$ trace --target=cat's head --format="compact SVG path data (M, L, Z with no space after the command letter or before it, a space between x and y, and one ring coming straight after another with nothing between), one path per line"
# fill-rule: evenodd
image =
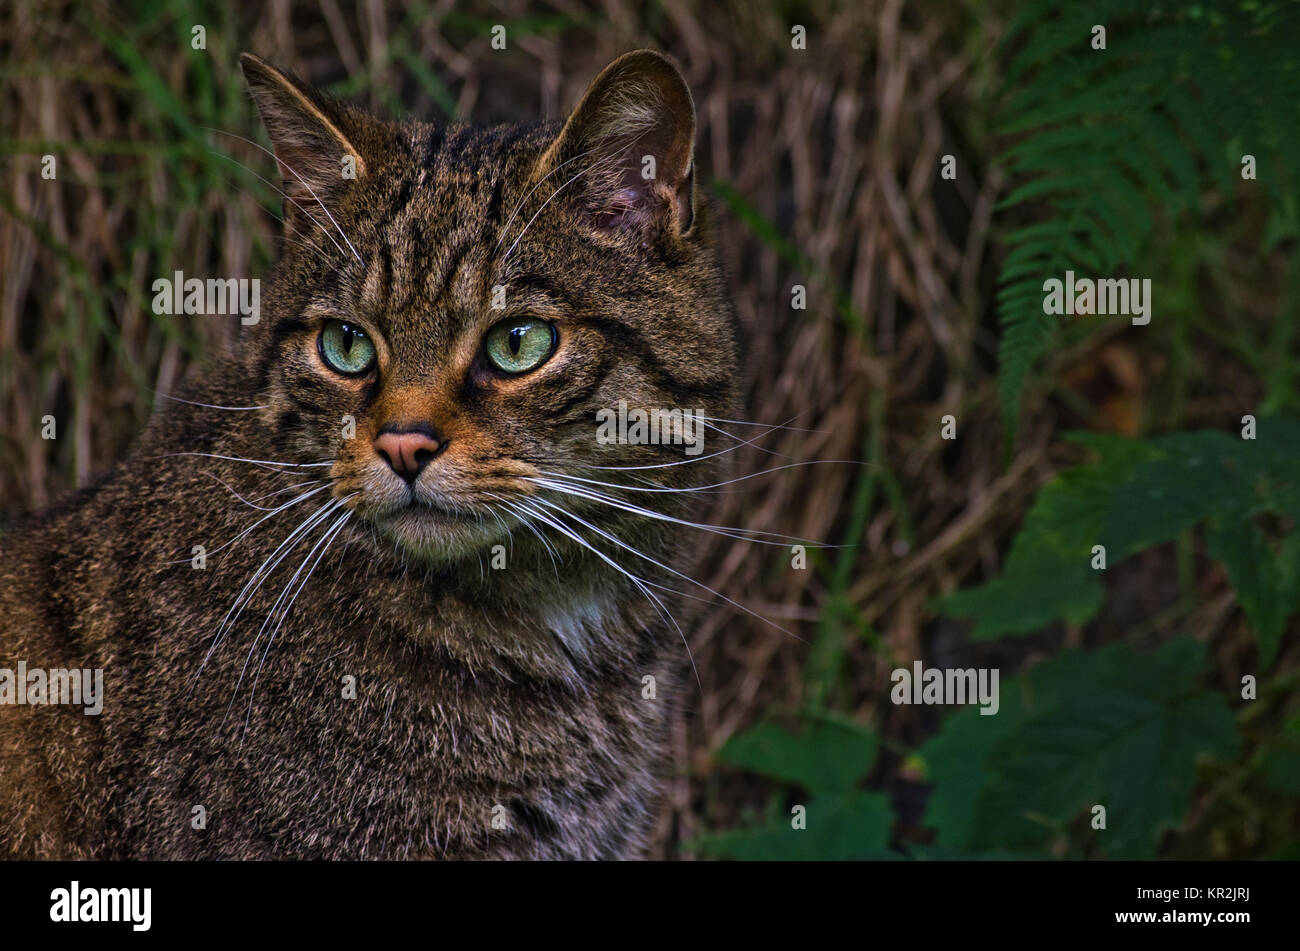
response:
M261 322L247 347L247 362L270 409L266 421L281 452L300 459L332 460L333 495L407 553L441 562L480 552L528 516L541 528L546 517L588 535L573 519L641 518L593 496L634 499L634 504L666 513L682 512L690 493L644 491L702 484L722 443L709 444L706 417L728 416L737 392L737 333L707 218L694 189L694 107L686 82L668 58L649 50L622 55L597 77L566 122L484 126L379 120L332 99L252 56L243 57L244 72L271 140L283 182L285 241ZM658 444L624 441L651 434L636 428L637 410L658 414Z

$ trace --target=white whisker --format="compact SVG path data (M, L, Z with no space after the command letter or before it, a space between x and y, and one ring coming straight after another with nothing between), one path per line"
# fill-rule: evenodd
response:
M219 626L212 644L195 674L191 689L201 675L205 665L220 645L226 633L234 627L252 597L269 575L288 554L304 534L325 518L341 504L341 500L333 500L311 515L285 538L262 563L246 583Z
M556 554L551 545L523 511L509 500L501 496L489 493L490 497L502 503L506 509L519 518L520 522L534 534L545 548L552 562L557 581L559 577ZM492 514L497 517L510 536L513 544L513 535L495 510L492 510Z
M808 547L832 549L844 546L826 545L792 536L758 530L699 523L677 518L654 510L641 507L622 499L567 482L526 477L527 481L563 493L603 503L618 509L650 518L694 528L726 537L787 548L790 544L799 544ZM633 487L613 486L617 488L636 489ZM596 483L603 485L614 485L610 483Z
M275 466L301 468L310 467L328 467L333 465L334 461L328 461L309 463L294 463L269 460L259 460L215 454L188 451L163 454L160 458L179 456L193 456L248 463L263 466Z
M503 257L502 264L508 261L514 249L526 234L533 223L549 203L562 191L579 178L594 171L601 170L625 157L640 139L633 139L617 156L611 156L602 163L593 164L580 171L554 190L542 204L529 220Z
M855 460L811 460L772 467L721 482L706 485L682 487L638 487L602 482L568 474L543 472L545 474L593 484L611 486L632 491L668 493L689 493L720 488L769 474L785 470L823 464L837 464L871 466L871 463Z
M154 394L163 398L190 405L207 408L231 411L250 411L259 410L271 408L267 405L237 407L223 406L193 401L173 396L157 390L151 389Z
M710 422L761 427L771 430L781 429L790 431L821 434L827 434L825 430L812 429L788 426L789 421L785 424L771 424L749 421L700 416L699 418ZM790 419L796 419L806 413L801 413Z
M273 183L242 163L217 150L207 149L210 154L227 159L253 176L269 186L286 200L301 210L335 247L339 254L345 254L344 250L320 221L313 216L305 207ZM322 249L316 248L317 252Z
M559 164L535 183L521 199L503 226L502 231L494 250L499 249L508 233L509 226L527 201L540 186L553 175L569 164L594 152L597 148L592 148Z
M334 225L339 234L348 245L357 261L365 267L365 263L328 208L311 187L292 167L285 163L271 151L262 146L258 143L233 133L210 127L203 127L209 131L231 136L255 147L274 158L294 175L298 180L308 191Z
M571 512L544 499L536 497L537 502L570 517L584 526L631 553L705 590L755 618L798 640L806 642L803 638L786 629L691 577L643 553L615 536L600 529ZM645 583L659 587L664 587L648 581Z
M208 555L214 554L237 542L251 532L259 525L276 514L306 499L327 487L327 485L322 485L317 488L304 493L285 503L271 510L268 515L264 516L230 540L207 553ZM168 565L189 563L191 559L186 558L163 563Z
M240 501L247 506L262 511L275 511L272 508L260 505L246 499L235 489L219 477L212 473L208 472L203 473L218 482Z
M238 693L239 686L259 640L266 625L276 613L276 609L316 551L320 548L320 552L286 605L268 639L253 680L244 728L245 734L251 717L258 680L274 640L315 569L325 555L332 540L344 526L353 513L345 510L326 530L292 576L272 608L253 642L232 696L232 703ZM340 500L340 504L345 503L357 493Z
M583 539L566 524L558 523L558 514L554 520L521 501L523 505L544 523L555 529L595 555L626 577L649 599L661 615L671 623L677 631L686 649L693 672L702 692L703 686L688 641L680 626L659 597L650 590L652 586L674 591L649 581L634 574ZM560 508L561 513L576 517ZM545 502L538 498L537 502Z
M651 469L666 468L696 463L731 453L748 446L753 446L768 454L785 458L794 458L787 455L770 451L756 445L757 441L779 428L774 426L768 429L749 440L741 441L736 445L709 454L666 463L653 464L634 466L582 466L583 469L621 471L627 472ZM725 434L734 439L740 438L727 433ZM696 417L702 420L706 417Z

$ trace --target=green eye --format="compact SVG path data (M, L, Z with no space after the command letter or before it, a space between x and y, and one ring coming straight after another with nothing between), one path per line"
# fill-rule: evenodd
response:
M485 349L488 360L497 369L510 374L521 374L535 369L545 362L555 350L558 338L555 328L548 322L534 318L517 318L503 321L493 326L488 332L485 339Z
M368 372L374 365L376 357L375 346L366 333L354 325L337 320L327 320L323 326L318 343L319 352L327 365L341 374L355 376Z

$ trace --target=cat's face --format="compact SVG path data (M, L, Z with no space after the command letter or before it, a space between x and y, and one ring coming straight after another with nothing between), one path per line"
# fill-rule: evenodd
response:
M442 561L464 557L501 541L523 514L579 529L574 519L629 515L591 493L627 499L626 485L639 487L632 503L663 512L679 511L684 493L645 493L643 489L695 486L712 467L703 460L726 445L696 445L710 430L686 416L664 418L659 445L610 442L597 412L626 407L726 416L735 397L736 343L733 317L705 221L695 208L692 159L694 119L688 88L669 60L645 51L623 56L597 78L567 123L485 128L380 122L329 100L249 56L244 68L275 148L285 183L286 240L255 354L278 445L302 460L330 460L333 496L411 556Z

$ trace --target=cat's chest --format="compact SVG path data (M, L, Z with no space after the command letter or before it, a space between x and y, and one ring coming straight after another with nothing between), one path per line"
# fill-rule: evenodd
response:
M472 605L449 600L433 615L388 600L382 610L346 597L328 579L279 631L274 644L249 642L258 624L231 639L203 672L201 689L158 706L164 729L150 760L173 763L167 775L184 778L157 808L176 808L176 799L202 802L226 818L228 838L252 853L302 856L364 853L378 858L427 854L599 855L634 831L652 796L655 753L661 748L666 697L643 690L646 675L665 685L669 678L653 645L629 644L618 658L592 649L592 639L622 633L610 626L621 624L600 600L537 601L536 611L485 612L476 618ZM483 632L516 639L513 656L471 640ZM365 842L355 841L357 809L366 813ZM196 758L209 764L200 774L191 767Z

